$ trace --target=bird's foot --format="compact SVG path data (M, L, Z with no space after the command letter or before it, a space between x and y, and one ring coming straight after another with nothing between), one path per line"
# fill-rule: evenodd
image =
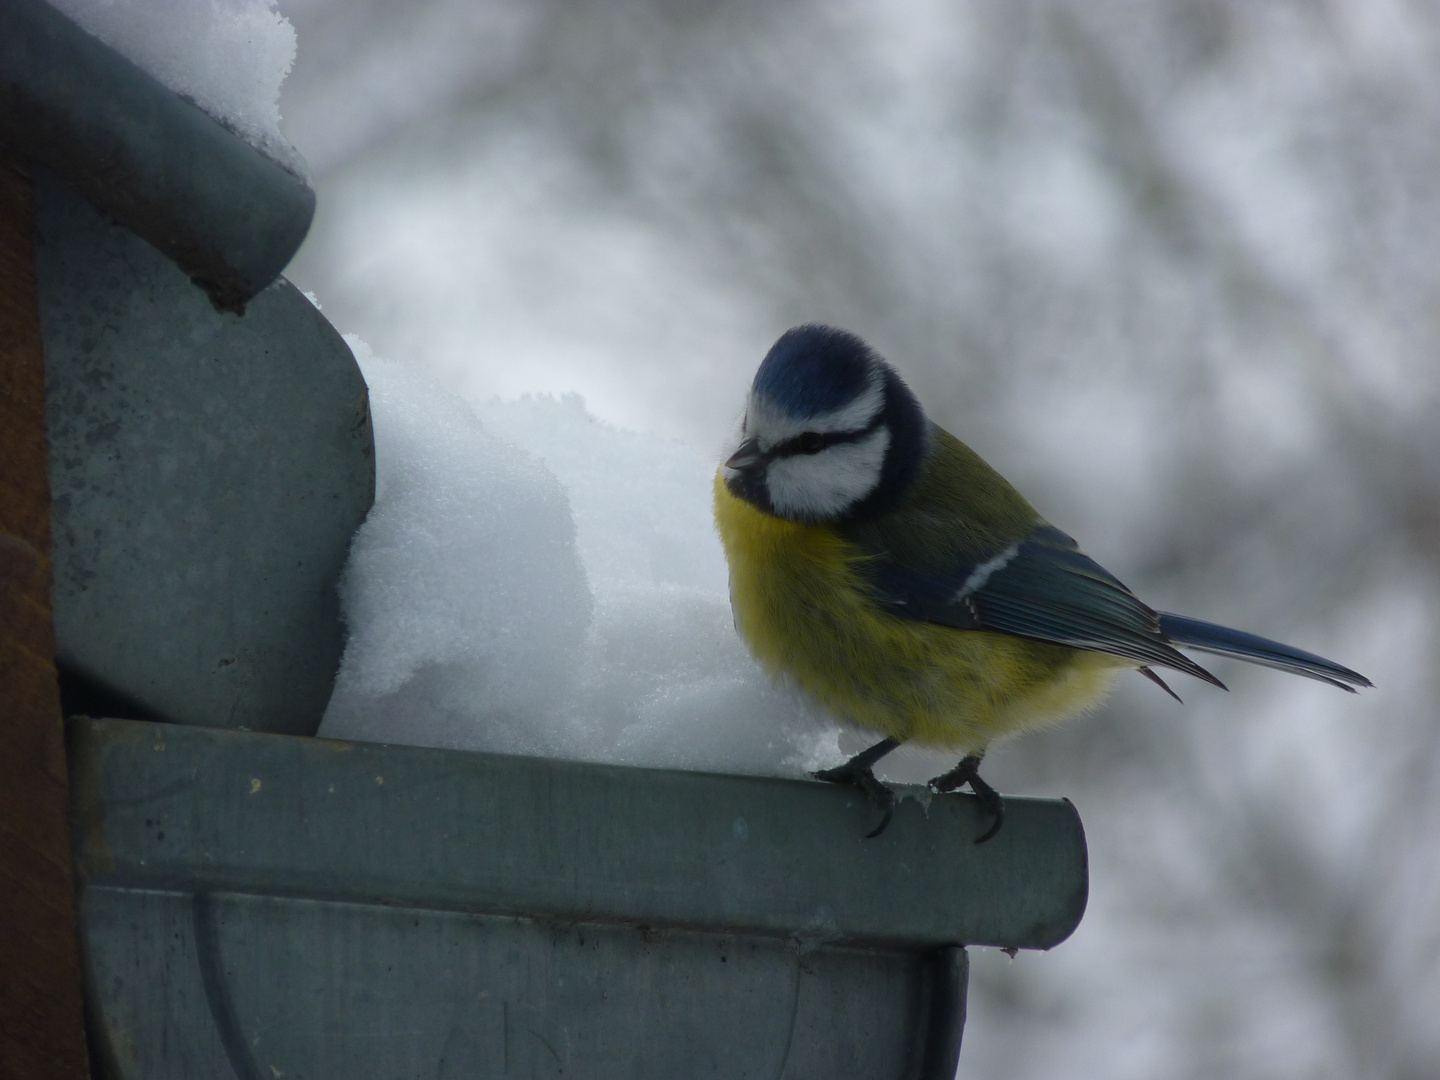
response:
M882 755L876 752L884 743L856 755L842 765L838 765L833 769L823 769L810 774L817 780L824 780L828 783L846 783L853 788L860 788L881 811L880 823L864 835L866 840L873 840L888 828L896 810L896 794L876 778L873 765ZM898 744L887 738L886 752Z
M951 770L929 781L928 787L934 792L945 793L967 785L979 799L984 812L992 818L992 824L983 834L975 839L974 843L981 844L993 838L1000 830L1004 822L1004 801L1002 796L978 775L978 769L984 754L966 756Z

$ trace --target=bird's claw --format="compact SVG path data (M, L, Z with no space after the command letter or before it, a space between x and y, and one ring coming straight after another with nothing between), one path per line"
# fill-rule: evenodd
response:
M983 811L993 818L990 827L981 835L974 840L974 844L983 844L998 834L1004 824L1005 814L1005 806L1003 798L996 790L982 780L977 785L973 779L970 788L980 799Z
M891 822L897 800L893 790L876 778L870 765L857 763L853 760L834 768L818 771L811 774L815 779L831 783L844 784L858 788L882 811L882 818L876 827L865 835L865 839L876 838L884 832Z
M974 844L982 844L993 838L1000 830L1004 822L1004 801L1000 793L978 775L978 769L981 759L980 755L972 755L965 758L953 769L929 781L927 786L935 793L946 793L968 785L981 802L982 810L993 819L990 827L981 835L974 840Z

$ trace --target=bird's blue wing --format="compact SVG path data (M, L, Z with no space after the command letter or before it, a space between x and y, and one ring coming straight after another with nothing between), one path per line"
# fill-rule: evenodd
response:
M1163 665L1223 687L1217 678L1167 643L1158 615L1104 568L1078 550L1075 540L1052 526L1040 524L1026 536L985 560L968 561L938 573L933 565L922 570L880 549L871 551L861 567L880 605L895 616L965 629L993 630L1063 645L1113 654L1146 665Z

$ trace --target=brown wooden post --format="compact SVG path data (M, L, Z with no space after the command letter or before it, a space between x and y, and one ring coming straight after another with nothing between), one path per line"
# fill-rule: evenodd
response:
M67 819L68 795L63 724L56 674L51 592L49 505L43 359L34 264L34 199L30 178L11 163L0 158L0 1076L7 1080L74 1080L90 1076L84 1027L75 888Z

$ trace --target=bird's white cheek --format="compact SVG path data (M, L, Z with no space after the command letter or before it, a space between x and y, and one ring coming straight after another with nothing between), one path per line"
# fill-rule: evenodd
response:
M776 460L770 464L767 475L767 484L772 505L780 516L801 519L822 519L839 516L871 494L879 483L890 438L888 429L882 427L858 442L836 444L816 454L795 456Z

